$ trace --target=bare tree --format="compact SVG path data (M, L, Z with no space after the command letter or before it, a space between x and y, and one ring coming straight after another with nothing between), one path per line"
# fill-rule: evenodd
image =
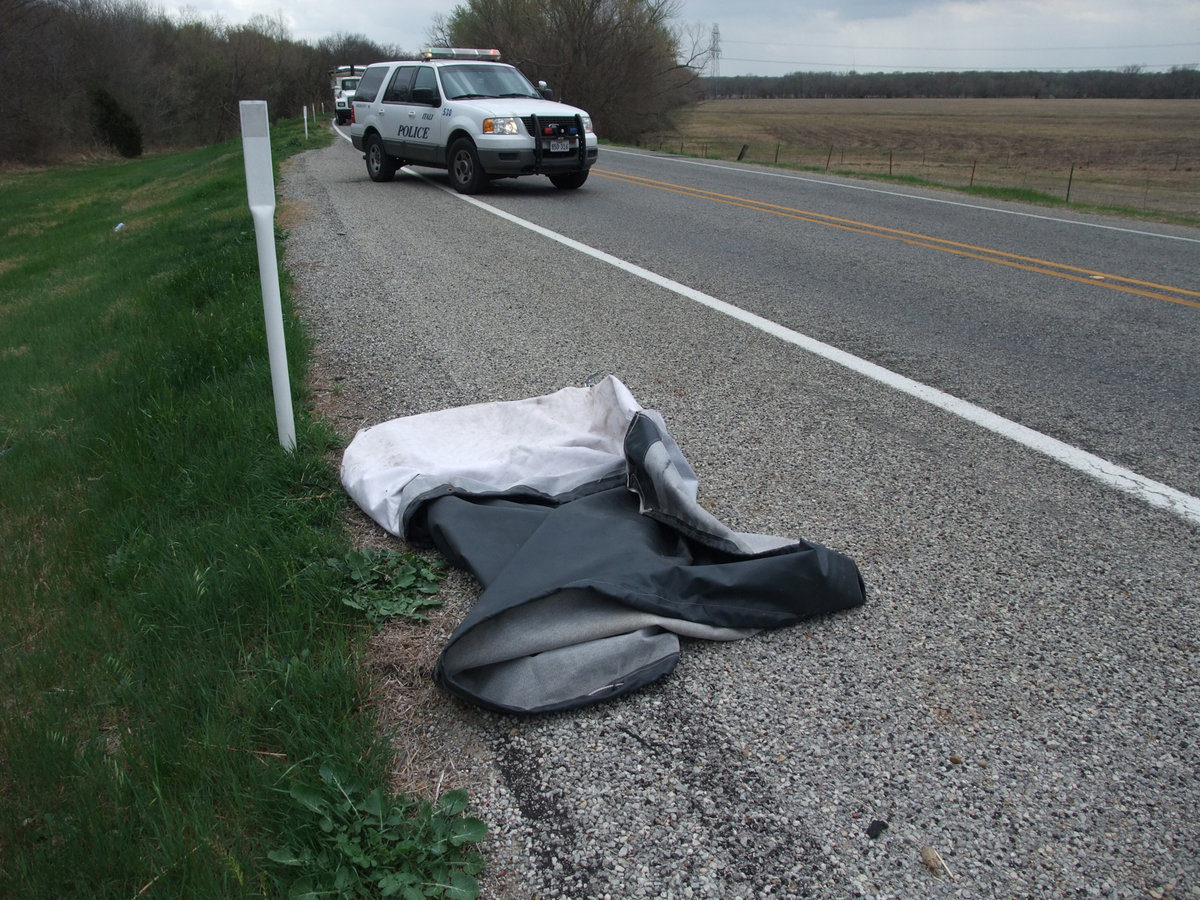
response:
M45 61L40 52L53 38L55 21L58 17L51 8L36 0L0 0L0 82L9 88L0 93L0 120L5 124L0 130L0 159L18 159L37 160L47 152L46 141L33 122L28 105L32 90L40 85L43 79Z
M431 37L454 46L494 47L532 79L549 81L561 98L589 110L600 134L618 140L635 140L644 133L661 128L672 111L692 101L692 88L703 66L707 51L694 40L683 59L679 48L687 32L676 29L673 22L679 10L679 0L472 0L455 8L447 20L436 19Z

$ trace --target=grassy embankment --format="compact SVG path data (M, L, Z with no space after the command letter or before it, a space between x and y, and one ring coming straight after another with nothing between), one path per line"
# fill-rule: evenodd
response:
M667 151L727 160L737 159L745 145L744 160L805 170L937 185L986 196L1055 205L1079 206L1200 225L1200 100L877 99L841 100L709 100L680 114L675 131L649 143Z
M331 895L474 896L482 824L463 815L465 796L457 791L432 806L383 793L392 752L365 702L370 688L355 664L372 626L344 600L376 612L402 605L406 581L430 592L438 575L397 554L362 554L351 548L342 513L347 500L325 455L337 440L303 401L305 336L289 310L286 325L299 447L290 455L277 445L253 227L247 207L240 140L193 152L0 176L0 678L0 895L27 897L218 897L300 894L323 888ZM272 128L275 160L306 147L300 121ZM429 602L418 590L408 608Z

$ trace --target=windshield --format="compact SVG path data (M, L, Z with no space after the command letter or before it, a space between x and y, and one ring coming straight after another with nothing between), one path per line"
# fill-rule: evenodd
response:
M346 78L341 81L342 90L351 91L356 89L359 82L359 78Z
M446 97L450 100L476 98L519 97L536 97L540 96L526 78L512 66L487 63L486 64L460 65L439 67L443 87Z

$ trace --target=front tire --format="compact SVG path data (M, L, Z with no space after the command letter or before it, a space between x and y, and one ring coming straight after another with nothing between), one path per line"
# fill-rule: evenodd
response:
M549 176L552 183L556 188L563 190L571 190L579 188L586 182L588 175L588 171L585 170L566 174Z
M475 146L469 139L461 138L451 145L449 153L449 170L451 181L456 191L465 194L479 193L488 183L487 177L481 166Z
M372 134L366 139L365 148L365 158L367 171L371 180L378 182L387 182L393 180L399 164L398 160L387 153L380 137L376 134Z

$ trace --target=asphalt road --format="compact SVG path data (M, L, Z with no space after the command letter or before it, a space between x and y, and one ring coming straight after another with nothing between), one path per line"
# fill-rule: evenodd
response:
M497 897L1200 897L1200 638L1197 633L1200 598L1200 377L1200 231L967 199L946 194L605 148L584 189L559 193L542 178L503 182L471 203L447 191L440 172L401 173L393 184L370 183L359 154L341 142L291 163L279 189L289 206L287 257L325 376L337 380L336 426L345 433L400 415L472 402L535 396L604 372L619 376L644 406L659 410L699 474L703 504L732 528L819 540L856 558L869 596L864 609L729 645L689 644L675 673L647 691L581 712L529 719L491 715L442 697L428 727L446 732L449 781L471 788L478 813L492 824L486 892ZM1128 492L1111 486L1106 465L1134 477ZM933 846L945 864L936 876L919 852ZM1004 418L990 431L969 418L981 410ZM1022 427L1055 439L1048 456ZM1175 490L1169 510L1153 504L1160 490Z
M1200 493L1200 302L1200 238L1195 231L974 203L967 198L703 161L612 149L595 173L586 204L548 191L542 180L501 182L488 203L986 408L1193 494Z

